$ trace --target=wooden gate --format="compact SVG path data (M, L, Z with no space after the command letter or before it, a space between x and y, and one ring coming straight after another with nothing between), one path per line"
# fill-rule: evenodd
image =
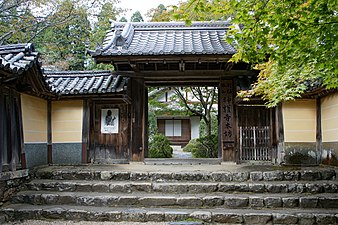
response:
M127 104L104 104L100 103L98 104L94 104L94 113L92 113L94 118L91 129L91 136L90 159L95 163L128 163L130 156L130 148L129 144L130 134L130 129L128 119L129 109Z
M271 110L264 107L252 106L242 106L238 107L239 123L239 141L240 157L240 161L272 161L272 153L273 131L272 114Z

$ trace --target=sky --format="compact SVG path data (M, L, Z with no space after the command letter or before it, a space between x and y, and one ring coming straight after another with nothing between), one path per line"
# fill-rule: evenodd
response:
M139 11L140 11L144 20L147 21L150 19L146 17L146 15L147 11L153 8L155 8L159 5L162 4L166 6L171 5L176 5L178 4L180 0L120 0L120 3L116 6L126 9L132 9L120 17L124 16L129 22L133 13L138 10Z

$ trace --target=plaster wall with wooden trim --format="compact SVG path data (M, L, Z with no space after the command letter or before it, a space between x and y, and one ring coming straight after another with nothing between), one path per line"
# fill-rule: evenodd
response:
M338 92L330 95L326 96L321 99L321 117L322 139L322 162L326 164L334 165L338 166L338 159L337 161L338 155Z
M22 116L23 126L24 146L27 164L27 167L30 168L35 166L47 164L47 101L43 99L25 94L21 94L21 98Z
M316 148L316 119L317 115L316 110L316 99L296 99L298 100L283 103L283 110L284 142L285 140L284 147L285 154L284 159L286 164L317 164L319 159L320 155Z
M82 145L82 133L83 111L83 100L69 100L67 101L52 101L51 117L52 148L52 155L53 163L60 164L70 164L81 163Z

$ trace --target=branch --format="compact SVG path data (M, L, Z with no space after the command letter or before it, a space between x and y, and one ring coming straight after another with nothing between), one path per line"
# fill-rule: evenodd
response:
M214 101L216 97L216 95L215 86L212 90L212 96L208 111L211 111Z
M191 112L195 114L200 116L204 116L204 114L203 113L198 111L194 109L189 106L187 100L179 90L178 88L174 88L174 89L176 93L183 102L186 108Z

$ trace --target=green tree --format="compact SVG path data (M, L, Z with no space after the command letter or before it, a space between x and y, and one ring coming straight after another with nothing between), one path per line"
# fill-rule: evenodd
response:
M161 4L156 8L150 9L146 15L152 19L150 20L154 22L167 21L186 21L189 25L193 21L200 21L219 20L223 20L230 16L230 10L227 8L230 6L223 1L180 1L177 5L173 5L165 6ZM216 6L218 10L215 10Z
M210 7L211 11L222 13L225 9L216 4L209 4L215 2L224 4L233 17L231 29L228 33L227 40L236 46L237 52L231 60L235 62L242 61L256 64L256 68L260 70L259 79L251 91L239 94L243 96L261 95L267 101L269 106L276 106L279 102L293 99L301 96L307 89L309 85L319 84L326 89L338 88L338 37L337 0L308 0L302 1L294 0L280 1L258 0L215 0L211 1L205 0L190 0L189 4L198 5L194 9L195 14L203 16L206 8ZM180 18L187 18L186 15Z
M123 18L120 18L119 22L128 22L128 21L125 17L121 17Z
M43 65L53 65L60 69L71 69L73 70L84 69L84 62L88 60L85 55L86 47L86 43L90 42L95 44L98 41L102 42L106 32L110 27L109 19L115 20L118 13L123 11L113 6L118 0L97 0L93 1L87 0L82 1L78 0L57 0L53 1L41 0L5 0L0 3L0 44L22 43L29 42L35 43L36 49L42 54Z
M97 44L99 44L103 43L104 39L106 36L106 32L111 29L111 21L116 21L118 16L121 11L120 9L116 8L115 3L111 2L107 2L102 5L100 12L97 15L97 22L94 23L94 27L92 33L90 42L91 46L89 46L93 49L95 48Z
M47 29L53 27L69 22L77 16L76 7L77 3L75 1L65 0L52 1L42 0L3 0L0 4L0 44L7 44L23 42L31 42L43 32Z
M82 7L75 7L71 1L65 1L59 9L61 12L57 11L56 13L60 13L69 7L73 7L74 13L73 11L74 18L64 23L59 24L52 27L48 27L35 38L36 47L41 54L45 65L53 65L59 69L68 70L66 69L75 70L83 70L84 66L86 47L86 42L90 36L90 24L88 18L88 14L86 9Z
M147 12L147 16L151 18L151 20L149 21L153 22L170 21L171 17L171 11L167 10L167 7L162 4L161 4L156 8L151 9Z
M136 13L135 11L131 17L130 21L133 22L144 22L144 20L140 12L141 11L136 11Z

